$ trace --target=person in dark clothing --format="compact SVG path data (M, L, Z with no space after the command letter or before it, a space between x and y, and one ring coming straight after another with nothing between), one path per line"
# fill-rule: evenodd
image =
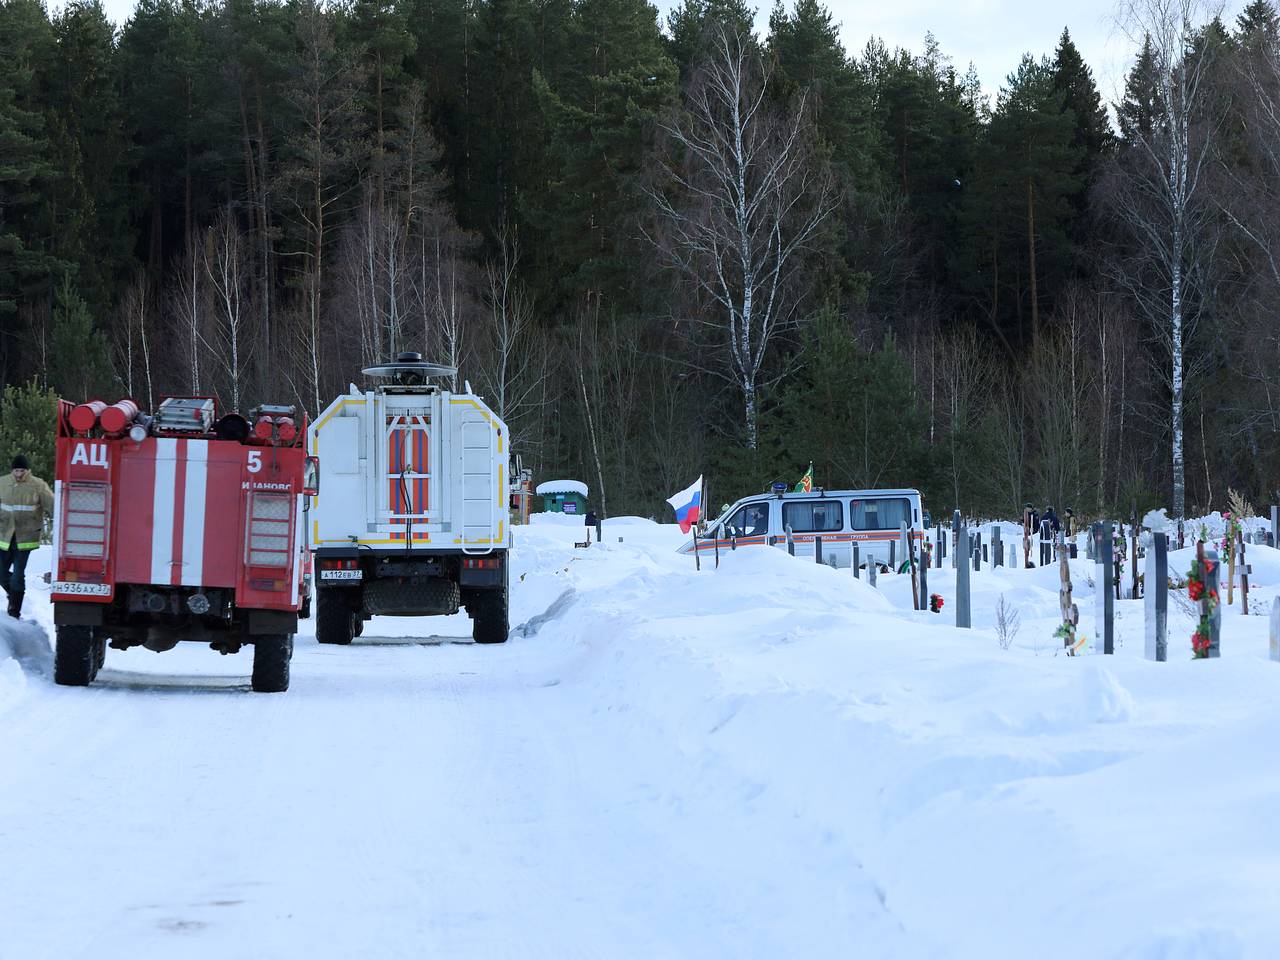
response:
M1040 543L1041 565L1045 565L1052 561L1057 535L1061 528L1061 524L1052 505L1046 505L1040 521Z
M1053 505L1047 505L1043 515L1043 520L1048 521L1050 525L1052 532L1055 536L1062 528L1060 520L1056 514Z

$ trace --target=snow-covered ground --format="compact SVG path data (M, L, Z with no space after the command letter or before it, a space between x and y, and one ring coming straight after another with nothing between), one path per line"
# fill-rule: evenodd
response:
M56 688L48 678L46 550L32 560L29 622L0 628L0 959L184 957L565 957L1116 958L1120 960L1271 958L1280 955L1280 664L1267 661L1267 613L1280 585L1280 552L1253 546L1252 617L1225 611L1221 660L1190 661L1190 620L1171 602L1169 663L1143 661L1142 602L1117 603L1117 655L1068 657L1057 650L1058 569L981 571L973 576L975 630L955 630L952 570L933 570L929 587L947 600L942 615L911 611L909 579L882 575L878 587L770 548L744 548L695 573L675 528L626 518L605 522L605 543L574 550L582 526L545 519L517 532L512 639L501 648L470 645L467 619L376 619L353 648L322 647L300 636L288 694L250 694L248 653L226 658L192 644L164 654L113 651L93 688ZM994 608L1002 596L1020 612L1021 627L1009 650L997 643ZM1073 565L1083 633L1092 636L1092 564ZM1171 557L1171 573L1187 567L1186 552Z

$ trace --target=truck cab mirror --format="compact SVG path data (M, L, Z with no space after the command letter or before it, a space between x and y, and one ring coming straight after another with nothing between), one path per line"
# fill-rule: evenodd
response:
M318 496L320 483L319 470L319 462L318 457L307 457L304 470L303 494L307 496Z

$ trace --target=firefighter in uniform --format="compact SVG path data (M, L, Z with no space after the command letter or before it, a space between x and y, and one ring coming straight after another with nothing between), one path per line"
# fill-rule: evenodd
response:
M0 585L8 594L8 615L14 618L19 618L25 589L25 570L31 551L38 547L44 516L52 514L54 497L46 481L31 475L27 458L20 454L13 458L11 474L0 478Z

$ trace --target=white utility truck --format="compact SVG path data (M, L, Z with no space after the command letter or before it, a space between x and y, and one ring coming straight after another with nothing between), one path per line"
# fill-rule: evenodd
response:
M357 388L333 401L316 419L308 434L309 453L320 460L319 494L312 500L307 535L315 560L317 641L330 644L349 644L373 615L415 616L452 614L465 607L473 621L473 638L480 643L503 643L508 637L509 552L511 544L506 473L509 453L507 427L476 395L452 392L428 380L455 375L455 369L423 362L419 353L400 353L393 363L363 369L365 374L383 382L361 393Z

